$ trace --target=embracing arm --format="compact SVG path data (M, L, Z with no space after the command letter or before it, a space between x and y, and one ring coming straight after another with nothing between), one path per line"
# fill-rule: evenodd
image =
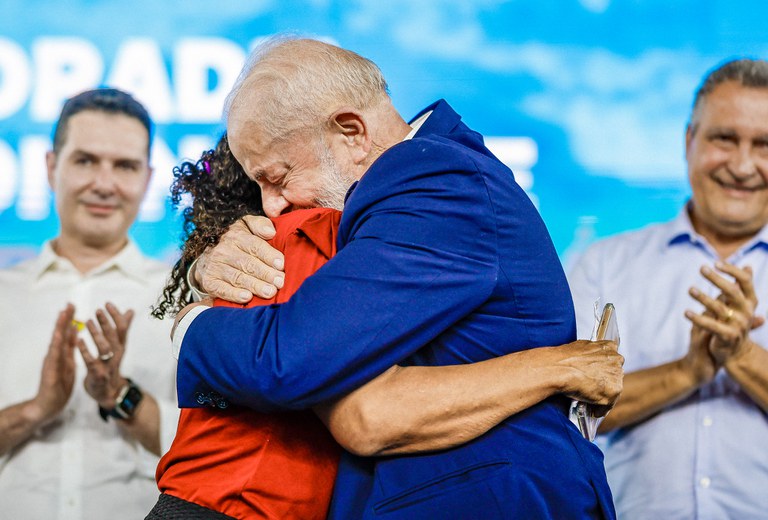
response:
M445 449L465 443L481 435L510 416L526 409L553 395L562 393L574 398L609 407L621 391L623 357L618 354L614 343L579 341L558 347L542 347L515 353L472 364L435 367L393 367L380 376L335 402L315 407L315 411L325 423L338 442L347 450L362 456L388 455Z
M377 191L376 211L369 210L373 203L345 209L346 228L342 221L343 249L304 283L288 303L244 309L209 308L192 318L180 344L178 376L178 395L181 406L197 407L196 397L214 392L234 402L263 411L290 408L302 409L339 398L364 384L421 348L488 298L497 282L498 256L494 248L477 248L477 236L494 236L493 217L487 202L487 192L468 175L445 174L443 191L430 184L429 179L417 177L411 186L395 183ZM448 192L457 209L435 218L435 210L424 201L435 197L445 206Z

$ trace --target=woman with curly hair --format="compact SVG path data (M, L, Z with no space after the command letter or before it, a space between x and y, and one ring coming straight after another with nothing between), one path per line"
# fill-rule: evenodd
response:
M188 303L192 302L191 291L186 275L194 260L200 256L205 249L218 243L219 239L229 226L246 215L263 215L260 188L248 178L230 151L225 133L218 142L215 149L204 152L197 162L186 161L174 168L174 181L171 187L171 200L175 208L192 199L183 210L183 244L180 258L174 266L160 301L153 311L153 315L161 319L167 314L176 314Z
M318 418L310 411L273 413L267 414L236 406L225 406L223 402L207 396L212 407L182 409L175 440L158 465L156 477L162 496L147 518L218 518L325 519L330 500L340 449ZM174 170L175 180L172 186L172 201L177 206L188 196L193 200L184 211L185 244L154 314L177 313L192 297L186 274L193 261L208 247L215 244L231 224L246 215L262 214L260 190L245 174L231 153L224 134L214 150L204 153L197 163L185 162ZM335 253L335 241L340 212L328 209L296 210L273 221L277 230L272 245L286 253L286 286L271 300L256 299L244 306L218 300L214 304L241 307L285 302L303 281Z

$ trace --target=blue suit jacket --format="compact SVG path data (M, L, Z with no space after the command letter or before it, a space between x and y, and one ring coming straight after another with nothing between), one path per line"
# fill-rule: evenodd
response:
M180 406L191 407L223 398L260 410L303 409L348 393L393 365L446 365L473 362L516 351L574 341L575 322L570 290L542 219L509 170L485 148L481 135L469 129L443 100L427 108L432 113L413 139L394 145L373 164L347 199L339 230L338 254L305 283L287 304L247 309L211 308L196 318L187 332L181 349L177 379ZM552 398L510 418L481 437L458 448L424 455L364 459L346 454L341 463L330 518L594 518L615 516L598 448L583 440L566 416L566 399Z

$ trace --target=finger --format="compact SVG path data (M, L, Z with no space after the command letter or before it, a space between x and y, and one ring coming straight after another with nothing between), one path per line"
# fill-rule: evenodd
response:
M68 302L63 311L62 311L65 315L68 320L70 320L66 323L71 323L71 320L74 319L75 312L75 308L73 304L69 303Z
M752 272L750 267L740 268L732 264L725 262L716 262L714 267L718 270L732 277L738 282L746 282L751 280L752 276Z
M274 225L270 219L264 216L246 215L241 219L250 231L253 234L267 240L272 239L275 235L275 230Z
M135 312L131 309L122 314L117 307L109 301L105 306L105 307L115 325L118 343L124 347L127 339L127 333L134 316Z
M54 331L52 336L51 345L63 343L72 324L73 316L73 312L69 312L69 306L58 313L56 322L54 326Z
M206 259L201 259L198 263L195 275L206 292L215 296L240 303L247 303L255 295L264 298L271 298L283 283L284 275L278 271L270 268L258 259L239 248L235 249L228 248L223 251L221 249L212 251Z
M67 354L71 354L75 347L76 342L78 339L80 330L78 326L74 325L71 320L68 320L68 326L66 332L64 342L64 346Z
M611 350L615 352L619 351L618 350L618 345L615 341L609 340L601 340L596 342L596 343L600 345L602 350Z
M118 342L117 331L112 321L108 318L106 313L102 309L97 309L96 313L96 318L99 324L102 334L105 338L107 340L109 349L112 350Z
M86 323L86 326L93 340L98 352L98 356L108 355L113 351L110 344L100 328L96 324L93 320L89 319ZM97 318L98 316L98 310L97 312Z
M765 324L766 318L762 316L757 316L757 315L752 317L751 330L757 329Z
M91 370L91 366L95 364L96 358L89 352L87 347L85 343L82 339L77 339L76 346L80 353L82 358L89 370Z
M745 266L743 269L731 264L724 262L718 262L714 265L718 270L731 276L735 279L736 283L739 287L742 294L746 300L750 302L753 309L757 304L757 298L753 282L753 272L750 266Z
M212 278L205 283L209 293L230 301L241 303L246 303L256 296L260 298L271 298L277 293L277 287L258 278L252 276L240 270L227 265L222 265L218 276Z
M262 297L272 297L276 291L284 285L284 274L281 272L269 267L260 260L249 256L245 256L240 258L224 271L230 277L227 281L234 286L248 291ZM269 291L269 296L263 291ZM253 289L257 289L255 293Z
M248 248L248 244L241 244L246 248L238 250L237 254L232 257L228 264L235 268L240 270L251 276L260 280L271 284L278 288L282 288L284 281L284 272L271 266L270 262L282 261L282 253L273 248L269 243L264 242L255 244ZM280 255L278 260L273 259L273 253Z
M757 296L754 287L752 266L746 266L742 269L739 268L730 264L723 263L721 268L719 262L716 267L733 276L737 283L740 287L745 297L756 306L757 304Z
M743 306L745 298L743 293L739 285L726 279L707 266L703 266L700 271L703 276L722 291L728 300Z
M216 297L230 302L244 304L248 303L254 296L250 291L241 289L233 286L225 281L218 279L212 279L205 282L204 286L207 293Z
M253 257L259 260L265 265L278 271L284 270L284 257L282 253L273 247L264 239L255 235L248 234L248 235L239 236L236 244L238 248L245 252L249 257Z
M695 325L724 339L732 340L734 338L739 336L739 328L729 323L727 324L714 318L694 313L693 311L687 310L685 312L685 317L691 321Z
M712 317L719 317L724 318L729 314L728 312L729 308L720 298L714 299L703 293L695 287L691 287L689 290L689 295L702 304L706 308L705 313Z
M73 305L67 304L64 310L59 312L49 346L49 352L57 361L62 351L66 351L66 347L71 345L73 341L73 335L76 336L77 330L73 323L73 319L75 310Z

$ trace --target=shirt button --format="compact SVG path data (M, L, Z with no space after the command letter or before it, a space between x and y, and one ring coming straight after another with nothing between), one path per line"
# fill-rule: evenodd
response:
M703 488L707 488L709 487L711 483L711 479L707 477L702 477L699 481L700 486Z
M713 420L712 417L709 416L705 416L702 421L703 426L708 427L712 425L713 424Z

